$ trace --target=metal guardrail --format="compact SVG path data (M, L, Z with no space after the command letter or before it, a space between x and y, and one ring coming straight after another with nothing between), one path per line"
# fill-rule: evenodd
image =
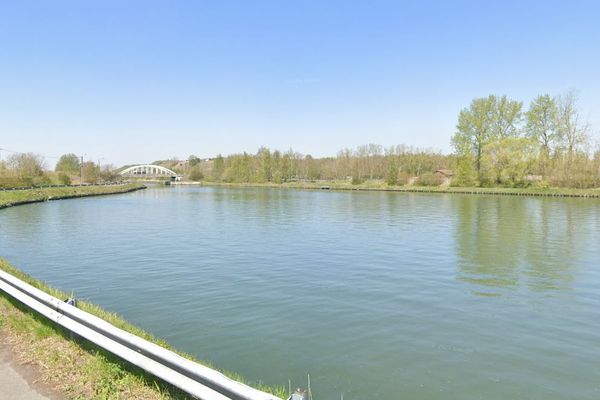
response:
M169 383L198 399L207 400L282 400L275 396L255 389L229 378L217 371L187 359L173 352L114 326L98 317L77 308L34 287L6 272L0 270L0 289L45 317L117 356Z

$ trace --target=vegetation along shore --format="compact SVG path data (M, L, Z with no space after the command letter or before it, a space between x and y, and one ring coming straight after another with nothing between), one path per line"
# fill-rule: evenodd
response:
M335 156L315 157L292 150L282 151L261 147L253 154L247 152L203 158L193 154L186 159L157 160L152 163L169 169L182 181L218 184L258 185L312 188L316 186L328 186L337 189L380 190L427 192L505 194L545 196L596 197L600 182L600 147L595 141L592 129L578 109L576 96L572 91L558 96L538 95L525 110L523 102L505 96L493 95L473 99L468 107L463 108L458 115L456 130L450 138L453 152L449 154L403 145L386 147L376 144L365 144L354 149L344 148ZM119 167L86 161L72 153L61 155L53 169L49 170L43 156L31 153L14 153L0 161L0 187L80 183L94 184L125 179L120 174L128 165ZM146 179L152 176L137 175L128 177Z
M181 182L174 185L198 184L205 186L244 187L262 187L288 189L347 191L376 191L410 193L462 194L481 195L525 196L540 197L561 197L584 198L600 198L600 189L542 188L535 187L519 188L487 187L456 187L440 185L435 187L419 186L391 186L382 181L367 181L357 185L342 181L318 181L294 182L277 184L273 183L243 183L199 182Z
M77 186L45 187L36 187L27 189L13 190L0 190L0 209L18 205L62 199L106 195L124 193L145 189L145 185L137 183L131 183L127 184L101 185Z
M454 151L449 154L402 145L386 147L376 144L363 145L353 149L343 148L336 156L319 158L292 150L282 151L261 147L256 154L244 153L206 158L191 155L184 161L176 159L155 161L154 163L171 169L191 181L236 184L272 184L294 186L330 185L340 188L398 189L402 191L440 191L454 193L523 193L557 195L581 195L585 197L595 192L577 192L572 189L592 189L600 187L600 150L590 127L578 110L576 94L570 92L554 97L544 94L535 98L526 110L521 101L511 99L506 96L491 95L475 99L459 113L455 131L450 140Z
M34 365L39 371L41 381L67 398L73 399L80 398L100 399L113 398L144 399L188 399L186 394L130 365L107 352L83 340L72 340L64 329L25 307L0 291L0 343L8 347L14 356L16 362ZM84 301L78 301L78 307L107 321L117 327L172 350L169 344L132 325L116 314L104 310L98 306ZM0 258L1 269L58 298L67 298L71 295L51 287L29 276ZM235 373L223 372L232 378L283 398L287 392L283 387L276 388L250 382ZM179 352L184 357L194 360L192 356ZM201 363L212 367L207 362Z

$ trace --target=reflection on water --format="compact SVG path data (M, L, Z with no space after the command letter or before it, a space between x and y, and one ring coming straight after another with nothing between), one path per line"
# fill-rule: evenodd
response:
M598 227L598 205L593 202L577 200L562 200L545 201L538 199L510 197L489 197L479 198L469 196L455 199L457 221L455 226L458 279L474 284L474 293L485 295L499 295L503 288L518 289L525 288L534 291L558 291L571 289L578 264L578 255L584 252L582 246L590 246L589 234Z

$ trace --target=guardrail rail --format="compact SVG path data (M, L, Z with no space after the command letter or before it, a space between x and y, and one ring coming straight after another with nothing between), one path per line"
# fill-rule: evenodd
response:
M0 289L20 302L73 333L82 337L117 356L184 391L195 398L203 400L282 400L276 396L253 388L230 378L217 371L185 358L158 345L118 328L98 317L77 308L36 288L8 273L0 270Z

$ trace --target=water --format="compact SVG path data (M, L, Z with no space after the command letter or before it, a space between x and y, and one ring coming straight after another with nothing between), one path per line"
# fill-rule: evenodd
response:
M256 381L281 385L303 386L309 371L316 400L361 399L600 399L600 202L595 200L382 193L364 193L191 187L187 188L156 188L125 195L61 201L17 207L0 211L0 254L35 277L103 306L184 350Z

